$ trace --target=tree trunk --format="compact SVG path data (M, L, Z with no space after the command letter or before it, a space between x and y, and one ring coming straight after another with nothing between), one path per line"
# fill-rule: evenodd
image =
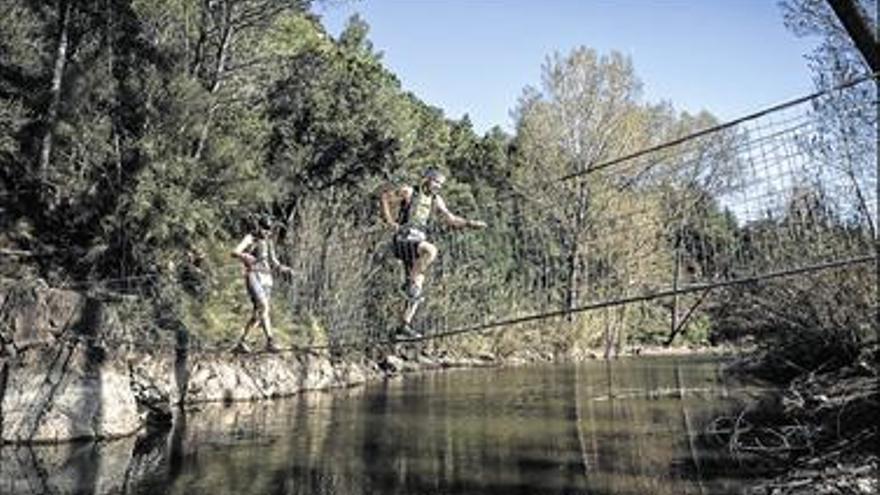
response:
M604 328L603 332L604 350L603 358L606 360L610 359L611 355L611 350L613 346L612 327L612 319L613 315L611 309L606 307L603 311L604 315Z
M207 0L203 0L200 10L199 34L195 44L193 56L190 62L189 71L190 76L197 77L201 67L204 49L207 38L207 23L209 6ZM185 17L185 36L187 53L190 52L189 34L190 13L187 7Z
M678 295L680 272L681 256L681 252L678 245L676 245L673 272L673 283L672 287L674 292L671 306L670 329L670 337L668 341L667 346L671 344L674 337L677 331L679 322L679 293Z
M58 5L59 21L59 34L50 89L50 100L46 115L45 129L40 148L40 155L37 172L41 184L41 188L47 185L49 163L51 158L54 134L57 123L61 98L61 90L63 77L68 57L69 39L69 22L72 8L71 3L65 0L61 0Z
M113 81L112 85L113 91L113 109L111 115L111 130L116 178L116 187L121 187L122 181L121 144L120 140L118 120L119 96L118 85L115 80L114 69L114 43L115 43L113 19L114 7L112 0L105 0L106 7L105 41L107 48L107 63L108 77Z
M567 284L566 291L566 308L569 312L567 315L567 321L573 322L573 313L570 312L577 306L579 299L579 258L580 256L577 242L575 241L569 252L567 259L567 273L566 280Z
M572 244L567 261L568 265L566 302L568 311L571 311L579 305L581 297L581 289L585 284L583 275L586 271L584 260L585 256L581 251L581 241L587 221L589 206L589 191L584 181L578 185L577 204L572 235ZM569 313L567 317L569 322L573 321L573 314Z
M621 305L618 309L618 316L616 324L614 350L614 358L616 359L620 357L626 337L627 309L629 305ZM626 297L628 293L624 293L624 297Z
M233 36L233 29L231 23L227 18L227 25L223 35L217 59L214 79L208 93L213 96L220 90L225 73L225 68ZM204 151L209 134L210 129L217 107L217 102L212 102L208 110L205 122L202 127L200 134L193 156L196 161L199 161Z

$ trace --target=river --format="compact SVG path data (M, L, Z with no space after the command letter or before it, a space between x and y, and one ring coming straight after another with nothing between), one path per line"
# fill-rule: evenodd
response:
M244 494L642 494L736 494L747 482L723 448L714 447L699 435L714 417L735 411L756 390L721 377L719 357L684 357L636 357L610 361L428 372L345 390L309 393L288 399L257 403L203 406L179 416L172 430L112 442L3 448L0 469L0 493L13 495L39 493L101 495L110 493L203 495Z

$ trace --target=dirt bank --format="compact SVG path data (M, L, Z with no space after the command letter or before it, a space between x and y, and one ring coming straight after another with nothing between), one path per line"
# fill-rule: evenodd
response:
M775 474L757 483L749 490L749 494L797 495L816 494L873 494L880 491L878 449L879 440L877 419L880 415L880 390L878 386L878 346L865 345L860 355L851 365L835 369L806 372L797 376L780 392L774 393L740 414L728 429L728 445L733 452L759 457ZM759 358L745 360L732 370L738 373L767 374L767 360Z

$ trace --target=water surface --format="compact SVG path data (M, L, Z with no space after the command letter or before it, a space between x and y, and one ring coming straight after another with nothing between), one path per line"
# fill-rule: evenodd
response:
M725 466L736 466L720 449L713 449L697 438L712 418L734 410L750 391L742 385L722 381L717 357L642 357L606 362L433 372L342 391L304 394L294 398L263 403L209 406L180 417L171 432L104 444L81 444L49 448L3 449L4 468L0 468L0 493L72 493L92 495L108 493L205 495L240 494L654 494L703 494L736 493L745 482Z

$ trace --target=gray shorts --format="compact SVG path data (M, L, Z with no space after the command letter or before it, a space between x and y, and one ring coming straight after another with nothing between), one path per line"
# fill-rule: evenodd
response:
M255 271L249 271L246 276L246 285L249 297L255 308L259 306L267 304L270 300L272 287L271 275Z

